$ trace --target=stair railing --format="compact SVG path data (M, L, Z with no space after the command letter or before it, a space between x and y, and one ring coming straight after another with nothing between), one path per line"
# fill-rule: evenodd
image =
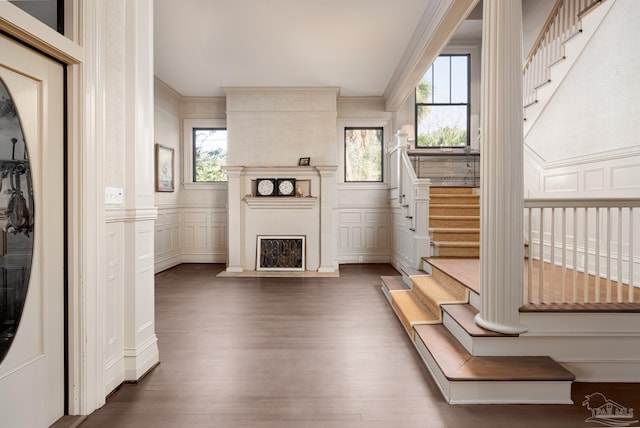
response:
M529 245L526 253L525 304L556 304L560 303L583 304L617 304L640 303L640 261L633 251L640 241L640 199L629 199L610 198L606 199L526 199L524 203L525 211L525 245Z
M550 66L564 59L564 43L581 32L580 22L582 17L599 5L604 0L557 0L530 51L524 62L523 71L523 88L524 108L537 102L536 97L536 89L550 81L548 71Z
M398 145L390 151L392 162L396 167L392 179L392 204L396 199L400 209L398 218L393 221L396 229L394 246L405 264L416 269L420 268L422 257L427 257L431 255L431 248L429 234L429 196L430 180L418 178L408 154L407 132L402 130L397 135Z

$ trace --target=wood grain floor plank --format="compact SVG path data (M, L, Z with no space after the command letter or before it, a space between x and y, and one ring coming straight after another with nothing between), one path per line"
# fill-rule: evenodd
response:
M159 341L161 364L138 383L122 385L109 399L106 405L86 418L80 428L201 428L348 428L531 427L584 427L588 415L581 403L585 394L597 391L628 407L640 408L640 388L632 384L579 384L573 393L575 405L450 406L446 403L380 289L380 275L399 275L390 265L342 265L339 278L222 278L215 276L223 269L223 265L185 264L156 275L156 329Z

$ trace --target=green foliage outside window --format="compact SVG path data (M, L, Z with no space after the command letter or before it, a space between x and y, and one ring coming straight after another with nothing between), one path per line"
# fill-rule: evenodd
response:
M383 181L382 172L383 128L347 128L345 131L345 181L350 182L379 182Z
M227 175L225 170L227 150L227 131L224 129L205 129L201 128L193 130L194 138L194 182L223 182L227 181Z
M468 132L469 108L469 55L441 55L427 71L416 88L416 120L417 136L416 147L420 148L439 147L453 148L457 147L466 148L469 143Z

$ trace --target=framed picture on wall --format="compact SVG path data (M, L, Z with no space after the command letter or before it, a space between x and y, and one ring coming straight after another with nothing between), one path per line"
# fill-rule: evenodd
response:
M309 166L310 164L310 157L300 157L298 165L301 166Z
M174 149L172 148L166 147L156 143L155 148L155 184L157 192L174 192Z

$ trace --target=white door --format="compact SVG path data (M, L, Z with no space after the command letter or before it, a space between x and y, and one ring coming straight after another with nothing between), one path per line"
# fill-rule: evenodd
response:
M0 229L5 229L0 235L0 265L6 286L0 294L0 301L11 306L2 314L2 340L11 345L5 347L0 365L0 426L10 428L48 427L64 413L64 248L63 111L64 71L60 64L12 40L0 35L0 86L4 87L0 103L0 165L2 180L0 195ZM7 278L24 279L24 307L16 304L21 287L9 284ZM31 256L23 249L30 239L33 251ZM12 124L12 118L19 118L19 131ZM26 178L30 170L31 182ZM22 317L15 315L22 309Z

